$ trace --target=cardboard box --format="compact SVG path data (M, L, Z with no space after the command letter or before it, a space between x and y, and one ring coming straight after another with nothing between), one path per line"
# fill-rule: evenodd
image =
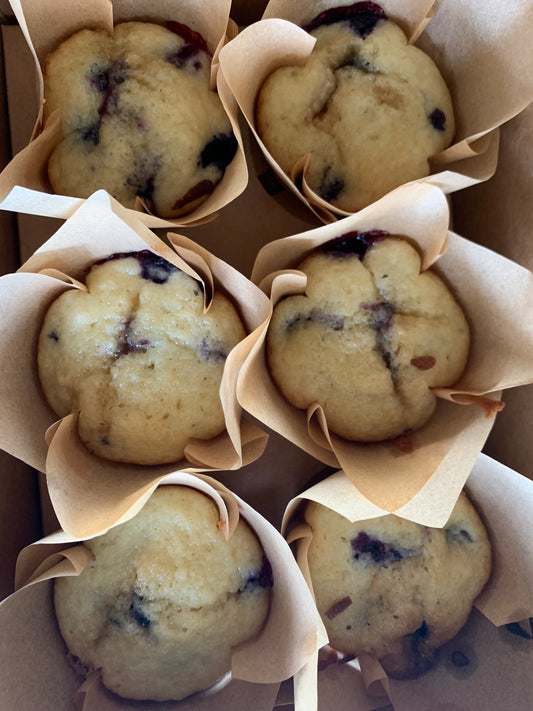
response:
M533 248L531 240L533 224L533 105L501 127L499 163L495 176L485 183L455 193L451 198L454 230L462 236L485 245L529 269L533 269ZM257 249L270 240L300 232L320 224L292 194L279 188L268 165L244 126L250 181L245 193L224 209L216 221L205 226L180 230L249 276ZM13 590L15 558L22 547L55 529L55 519L48 503L42 477L19 461L2 452L0 456L0 466L3 485L0 500L0 597L4 598ZM7 0L0 0L0 169L28 142L36 112L32 61ZM322 464L274 433L263 458L246 469L246 501L276 525L280 525L285 503L299 493L323 468ZM498 417L484 449L485 453L533 480L533 385L507 391L505 409ZM59 220L0 212L0 274L11 272L60 226ZM233 18L240 24L247 24L259 18L266 1L234 0ZM283 685L278 697L278 706L289 709L292 703L291 682ZM270 477L270 497L265 498L263 485L265 477ZM235 480L229 473L222 481L231 489Z

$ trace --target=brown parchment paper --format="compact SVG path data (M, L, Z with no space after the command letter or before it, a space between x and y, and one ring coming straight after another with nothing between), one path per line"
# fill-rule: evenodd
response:
M456 134L452 146L431 158L431 176L419 180L437 185L449 193L490 178L496 170L499 136L498 127L526 107L533 98L533 59L529 47L529 39L533 30L533 13L530 2L515 2L511 8L497 0L488 0L481 6L473 0L450 0L436 3L431 0L382 0L380 4L390 18L398 22L412 43L416 43L435 60L451 92L456 114ZM259 89L268 75L279 66L304 63L311 52L315 40L299 27L327 8L350 3L337 0L306 0L296 3L285 0L272 0L267 6L261 20L246 28L220 52L220 68L265 156L281 181L326 223L350 214L336 208L311 191L305 180L305 156L294 166L290 176L286 175L266 148L255 130L254 108Z
M256 418L328 465L343 469L369 505L427 525L440 526L445 523L494 422L494 416L488 417L483 405L494 404L484 396L498 399L500 390L530 383L533 378L533 326L523 315L533 310L533 276L529 271L487 249L472 243L448 231L447 201L440 189L425 183L415 183L397 189L367 208L338 222L269 243L258 254L251 278L270 292L273 305L286 294L301 293L305 290L305 275L294 269L309 251L332 238L354 230L362 232L377 229L407 236L422 254L422 269L431 267L446 281L465 312L471 329L471 347L466 369L454 388L434 390L439 399L435 413L425 426L409 435L412 452L402 451L394 441L379 443L360 443L350 442L330 433L322 409L316 404L310 406L307 412L295 408L284 399L271 378L266 364L264 344L269 318L246 340L249 353L237 381L237 396L242 406Z
M481 453L468 478L465 489L482 517L487 528L493 549L493 567L490 580L476 601L474 610L465 628L441 649L437 667L418 679L411 681L389 680L379 663L367 655L348 665L337 664L324 675L328 703L318 708L333 708L337 711L380 708L390 700L395 711L458 711L514 709L528 709L533 689L533 645L528 620L533 614L533 482ZM344 473L339 471L289 502L283 522L289 541L297 541L299 565L312 591L307 559L307 551L312 535L310 527L300 520L299 508L310 499L330 508L352 521L369 519L381 514L362 507L360 497ZM306 667L309 684L317 674L311 660ZM464 666L455 665L453 661L459 653L468 659ZM519 636L517 623L521 623L524 636ZM318 672L319 693L322 680L322 672ZM332 679L342 679L342 683L332 684Z
M76 424L78 414L74 413L59 421L47 404L41 391L36 368L36 344L44 315L52 300L67 288L86 288L77 281L94 261L113 253L151 249L182 269L202 280L208 294L212 286L226 292L240 311L246 329L249 333L263 321L269 309L268 298L240 273L189 239L176 234L169 235L173 249L164 243L104 191L98 191L15 273L0 278L0 320L3 336L0 354L3 366L0 376L0 396L4 405L0 422L0 447L46 474L50 496L61 526L70 533L79 537L94 535L131 516L141 506L162 476L177 469L198 470L234 470L255 459L263 452L267 435L249 421L241 419L241 409L235 398L235 385L243 354L239 344L229 355L226 362L220 392L226 423L226 431L211 440L190 440L185 453L185 459L178 463L158 466L134 466L106 461L91 454L79 439Z
M232 655L232 683L214 696L196 696L182 702L150 705L155 709L247 709L259 702L259 709L271 709L280 683L301 668L324 641L321 624L312 597L290 549L278 531L258 513L224 486L208 476L174 472L165 477L159 485L178 485L196 488L212 498L218 507L224 532L231 536L241 514L247 520L258 536L272 566L274 582L269 615L261 633L255 638L236 647ZM33 685L31 700L24 708L40 708L40 683L45 683L49 673L56 675L68 665L64 647L58 643L52 603L45 605L40 601L51 596L52 580L59 575L77 575L92 557L79 540L60 531L24 549L20 554L17 566L17 587L30 586L19 590L0 607L0 620L4 621L4 614L16 615L17 622L9 639L16 657L16 646L24 637L26 619L34 619L32 594L28 600L29 589L34 588L39 611L38 627L46 628L47 636L33 641L38 648L31 651L40 661L31 671L38 682ZM138 704L125 702L106 692L98 676L90 678L84 688L83 711L100 711L104 709L137 708ZM21 683L20 673L8 684L15 692ZM237 690L231 688L236 680L252 683L252 687L237 685ZM71 693L72 683L67 686L61 681L63 693ZM256 684L273 686L268 691L254 688ZM24 595L20 606L14 602L20 594ZM31 610L22 613L28 604Z
M16 155L0 174L0 209L30 214L67 219L83 203L84 199L54 194L47 177L47 165L49 156L62 137L60 114L54 112L44 126L42 117L43 97L43 79L42 68L47 55L71 34L83 28L112 30L114 23L135 20L163 23L168 20L175 20L188 25L203 36L213 56L211 78L212 87L217 86L218 56L221 46L238 31L229 14L232 0L220 0L214 4L208 0L113 0L98 0L88 3L81 0L41 0L35 3L28 0L9 0L35 61L36 76L39 111L30 143ZM143 223L152 228L185 225L191 226L203 224L215 218L218 211L242 193L249 181L235 99L223 81L217 88L238 143L236 156L226 170L223 178L209 197L197 208L185 215L171 219L160 218L147 212L139 199L133 211Z

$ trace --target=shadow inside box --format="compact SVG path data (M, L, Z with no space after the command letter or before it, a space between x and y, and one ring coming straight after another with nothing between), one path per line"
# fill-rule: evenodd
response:
M267 162L245 121L242 118L240 122L249 174L248 186L241 195L220 210L216 219L210 223L196 227L178 228L174 230L187 236L232 265L246 276L250 276L258 251L266 244L272 241L312 229L323 224L301 200L283 185ZM156 230L161 238L166 231Z

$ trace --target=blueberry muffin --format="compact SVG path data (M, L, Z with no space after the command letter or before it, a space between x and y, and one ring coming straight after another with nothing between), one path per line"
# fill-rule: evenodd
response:
M258 95L256 106L256 127L267 149L289 176L296 161L309 154L309 163L304 173L305 181L316 195L343 211L354 212L371 203L399 185L429 175L429 158L449 145L454 135L454 118L450 94L444 81L431 58L408 42L401 28L389 19L379 5L369 2L359 2L351 6L331 9L322 13L305 28L317 41L305 65L280 67L267 78Z
M349 233L324 245L305 258L298 268L307 275L306 293L287 296L276 305L267 333L267 361L272 377L285 398L297 408L306 409L315 402L323 408L330 431L349 440L362 441L380 441L397 437L425 425L437 403L431 388L454 385L464 370L469 350L469 328L463 312L442 280L431 270L421 271L420 255L406 239L376 231L365 233Z
M219 513L212 500L198 491L182 486L166 485L158 488L141 511L133 519L85 543L94 557L79 576L57 578L54 590L55 609L60 631L76 664L89 670L101 668L104 685L121 696L133 699L178 700L209 686L231 669L231 647L257 635L266 619L273 580L271 567L255 534L242 517L230 539L226 539L219 525Z
M203 38L183 24L169 21L166 27L149 23L130 22L116 25L112 36L103 30L82 30L67 39L47 58L44 71L45 119L56 109L61 109L63 139L51 154L48 165L49 179L55 192L85 198L103 187L125 206L133 208L138 197L149 211L163 217L173 217L192 210L210 194L221 179L237 148L230 121L216 92L210 89L211 56Z
M313 531L308 557L311 579L318 608L327 630L330 644L341 652L358 655L365 652L376 656L389 676L396 678L416 677L433 667L437 648L456 635L468 618L474 601L488 580L491 569L491 547L486 531L475 509L465 495L461 494L447 524L441 529L430 528L390 515L366 521L352 522L329 509L314 502L306 504L305 517Z
M117 254L92 266L86 278L87 290L69 289L53 302L46 313L38 344L38 367L40 381L48 403L60 418L79 410L78 428L81 439L92 452L107 459L138 464L160 464L180 460L189 438L209 439L224 431L225 423L219 389L226 358L231 349L246 336L244 327L234 305L217 290L206 314L202 284L149 250L141 252Z

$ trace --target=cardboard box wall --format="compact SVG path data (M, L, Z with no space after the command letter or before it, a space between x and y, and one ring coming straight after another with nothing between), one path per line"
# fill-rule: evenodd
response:
M455 194L452 198L454 230L462 236L485 245L529 268L533 269L533 248L531 237L533 220L533 106L501 128L500 156L496 175L487 182ZM247 135L250 182L244 194L224 210L219 219L210 225L181 231L249 275L256 250L267 241L305 230L319 224L297 199L285 191L269 196L262 184L269 175L268 166L252 141ZM0 504L0 598L12 592L15 557L21 548L54 528L54 519L43 496L42 522L38 475L18 461L0 452L1 489ZM27 141L35 118L35 94L31 79L22 82L20 77L32 77L33 65L20 32L13 23L8 0L0 0L0 170ZM273 435L263 459L249 467L247 501L277 525L281 520L284 506L323 466L281 438ZM506 396L506 408L498 417L485 448L486 453L528 477L533 478L533 443L530 434L533 423L533 386L510 390ZM50 219L0 212L0 274L12 271L59 227L60 222ZM266 2L259 0L235 0L232 14L238 23L246 24L259 18ZM290 476L276 478L270 499L265 505L262 483L275 466ZM290 692L279 696L279 703L291 702ZM225 483L231 487L232 481L229 474ZM262 226L261 235L257 234L257 224Z

